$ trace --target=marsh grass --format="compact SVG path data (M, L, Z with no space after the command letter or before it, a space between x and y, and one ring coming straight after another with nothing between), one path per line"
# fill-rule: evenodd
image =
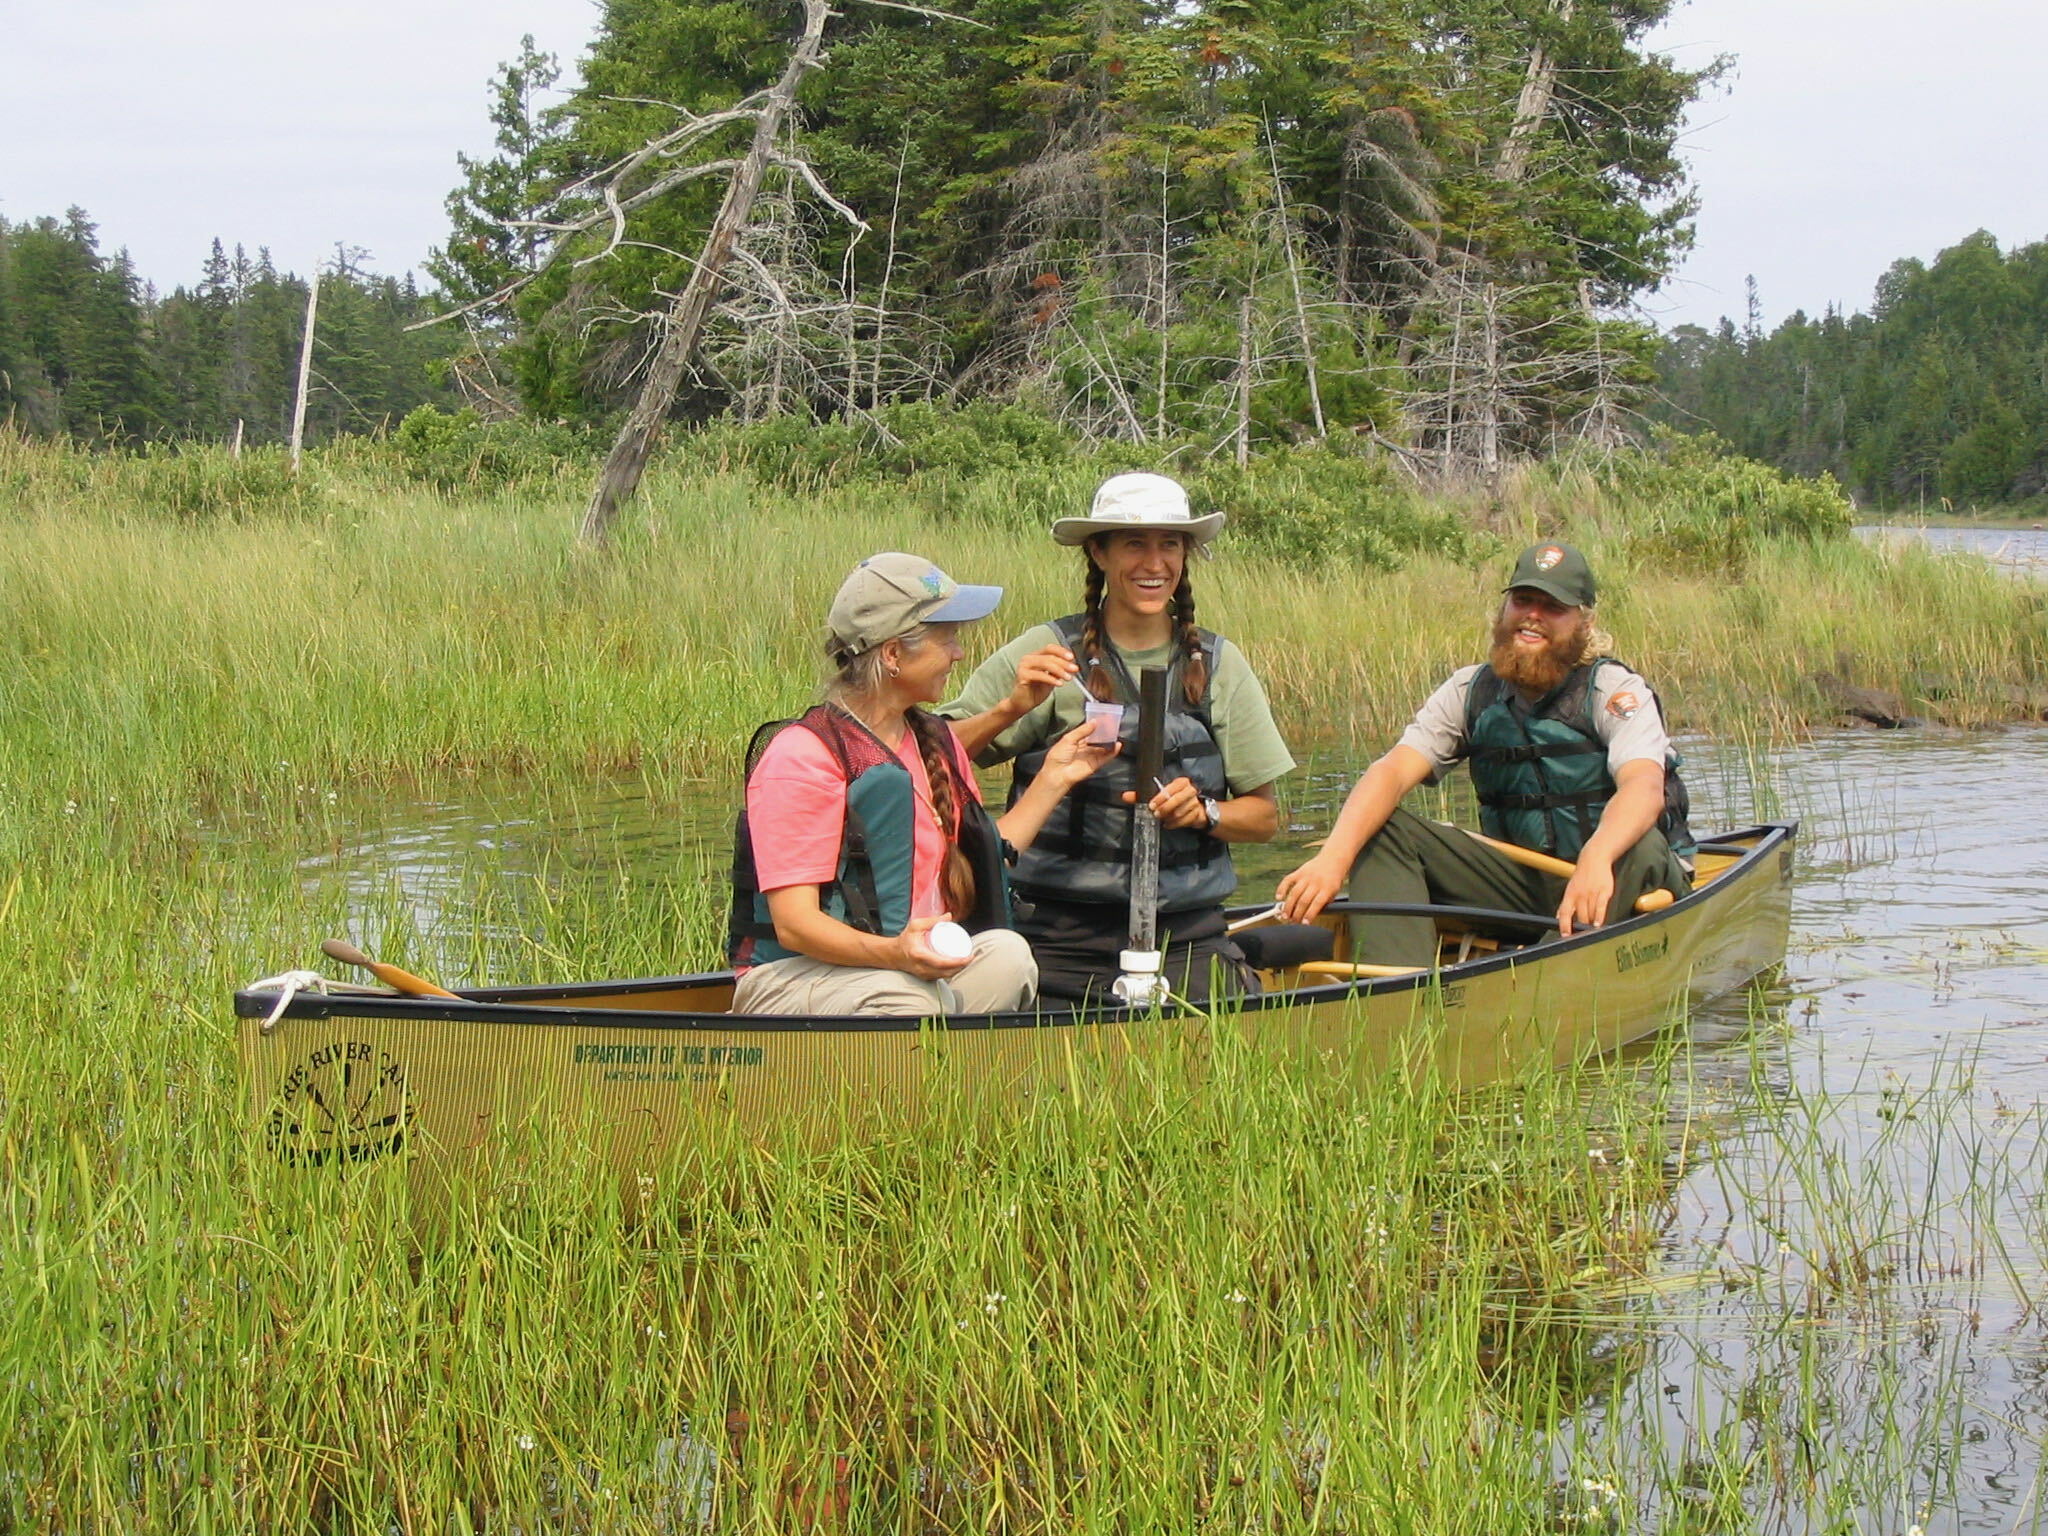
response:
M623 1188L573 1123L512 1138L430 1211L401 1161L314 1170L277 1165L249 1134L224 997L332 931L366 936L385 957L475 983L662 971L711 950L720 901L698 858L538 871L514 890L483 847L444 880L485 892L459 912L350 846L347 797L516 776L568 815L602 775L637 780L656 804L729 780L744 729L809 697L817 614L852 561L883 546L925 549L961 577L1004 580L1018 623L1071 605L1077 564L1005 529L850 492L780 497L737 478L656 476L643 521L604 559L572 548L573 497L522 485L474 499L420 492L365 462L316 461L301 504L188 517L143 473L1 442L0 939L11 965L0 1053L0 1531L1209 1531L1902 1530L1952 1485L1974 1342L1956 1288L2022 1296L1995 1324L2030 1348L2043 1265L2038 1115L1983 1116L1967 1071L1898 1086L1878 1135L1783 1082L1768 1018L1740 1096L1701 1088L1669 1052L1454 1096L1428 1080L1367 1080L1276 1057L1226 1019L1157 1071L1091 1078L997 1116L944 1102L918 1126L869 1115L827 1147L735 1144L711 1125ZM1591 524L1624 647L1696 729L1745 722L1756 751L1813 716L1790 677L1851 645L1869 683L1952 669L1955 709L1996 718L2000 686L2038 683L2040 626L2031 595L1961 562L1845 547L1773 551L1741 586L1639 570ZM1425 560L1385 576L1226 555L1201 573L1204 614L1249 647L1295 734L1379 743L1473 641L1498 575ZM1727 1219L1701 1224L1702 1164Z
M606 556L575 547L573 487L522 483L490 495L453 497L408 486L365 447L314 464L295 514L196 522L163 512L155 464L0 438L0 480L12 489L0 559L0 678L10 710L0 782L63 790L58 804L125 796L137 815L254 797L274 806L303 787L519 770L545 776L638 771L655 783L724 777L749 725L802 703L815 685L817 620L845 569L880 546L923 549L961 577L1003 580L1009 620L969 633L977 647L1077 603L1080 556L990 522L934 513L866 487L793 497L732 477L656 474L637 522ZM1852 543L1763 545L1743 579L1665 575L1630 554L1627 510L1606 499L1573 532L1591 546L1609 595L1601 614L1626 656L1655 680L1680 728L1786 736L1833 708L1805 679L1820 669L1899 692L1959 725L2014 717L2048 670L2039 596L1974 561ZM1394 573L1231 553L1200 570L1201 612L1248 648L1296 737L1387 741L1429 686L1477 651L1500 573L1421 555ZM1524 490L1526 521L1548 526L1589 488L1564 482Z

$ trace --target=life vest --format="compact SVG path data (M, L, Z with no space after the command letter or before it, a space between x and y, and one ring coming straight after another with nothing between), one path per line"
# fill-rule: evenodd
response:
M1488 835L1564 859L1575 859L1593 832L1616 786L1607 766L1606 748L1595 731L1591 703L1595 677L1601 665L1622 663L1603 657L1574 669L1553 691L1530 705L1489 666L1481 666L1468 687L1465 716L1470 771L1480 805L1482 830ZM1663 812L1657 824L1676 854L1688 856L1696 845L1689 827L1689 794L1678 771L1681 760L1676 752L1666 752Z
M1017 861L1011 881L1020 895L1069 902L1128 903L1130 896L1133 808L1120 797L1136 788L1137 685L1114 646L1104 656L1118 698L1126 705L1120 731L1123 751L1070 790ZM1182 661L1177 655L1169 669L1162 783L1185 775L1203 796L1221 799L1228 794L1223 762L1209 716L1209 690L1215 675L1218 638L1207 630L1197 631L1209 678L1199 702L1188 704L1181 681ZM1160 829L1159 911L1176 912L1219 904L1237 887L1228 845L1203 831ZM1044 767L1050 740L1016 758L1010 799L1013 805ZM1072 615L1052 623L1058 642L1079 655L1086 616Z
M746 773L749 778L772 739L791 725L812 731L831 751L846 779L845 811L836 877L820 889L821 910L863 932L894 937L910 922L914 879L914 823L918 800L912 775L899 757L851 714L833 706L820 704L794 720L771 721L757 728L746 751ZM949 728L947 764L960 814L957 842L975 874L975 911L953 917L972 933L1012 922L1006 875L1007 844L969 785L971 768ZM727 954L734 967L750 966L790 957L794 952L778 943L765 895L759 888L748 817L743 807L735 823Z

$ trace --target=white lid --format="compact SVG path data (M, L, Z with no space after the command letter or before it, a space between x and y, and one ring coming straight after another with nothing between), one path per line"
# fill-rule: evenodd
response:
M972 938L962 925L948 921L936 924L927 932L927 940L934 952L947 959L967 959L973 954Z
M1163 951L1148 951L1122 950L1119 956L1119 969L1126 974L1158 974L1162 967Z

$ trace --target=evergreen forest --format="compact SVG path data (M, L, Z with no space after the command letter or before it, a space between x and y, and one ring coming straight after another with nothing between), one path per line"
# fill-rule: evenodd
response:
M1087 440L1182 442L1205 454L1361 436L1427 469L1494 470L1575 437L1615 438L1650 378L1659 338L1626 308L1665 274L1688 242L1692 205L1675 145L1683 111L1715 71L1681 69L1642 42L1672 0L1213 0L965 0L944 10L851 3L827 19L822 64L803 81L792 128L780 137L678 410L684 418L847 417L904 402L1022 401ZM466 163L434 274L454 301L473 303L500 400L552 420L597 420L629 401L771 84L791 53L794 7L690 0L609 0L578 82L559 106L536 105L559 70L528 44L492 87L498 153Z
M305 279L275 269L266 250L252 258L215 240L196 284L161 294L138 278L125 251L103 255L97 230L84 211L73 207L64 217L0 223L0 420L34 435L64 435L86 443L131 445L164 438L273 443L288 438L308 294ZM359 252L343 247L322 276L306 431L315 439L383 429L422 404L451 399L434 366L449 346L441 331L408 333L405 327L433 312L415 283L362 271Z
M2036 502L2048 491L2048 241L2001 251L1994 237L1979 230L1927 263L1901 259L1881 277L1870 312L1814 318L1796 312L1766 335L1754 305L1742 330L1725 318L1715 332L1684 325L1670 335L1661 358L1662 415L1683 430L1711 429L1740 452L1802 476L1830 472L1867 506L1940 511Z
M901 411L998 408L1043 422L1063 441L1204 462L1322 443L1381 457L1421 484L1480 479L1581 443L1611 450L1659 420L1801 477L1827 472L1874 507L2027 502L2048 490L2048 244L2002 251L1988 234L1885 273L1869 314L1794 315L1766 334L1759 315L1659 335L1635 307L1687 250L1695 205L1676 146L1684 112L1721 68L1682 69L1643 41L1674 0L1087 0L964 0L943 10L853 1L824 19L823 46L776 137L669 420L773 428L853 423L877 452L896 446ZM446 241L427 258L431 287L368 272L349 246L323 266L308 435L382 432L422 406L463 407L573 445L632 406L804 19L789 0L605 0L596 36L572 76L527 38L487 87L494 151L458 160ZM77 211L0 226L0 421L99 445L287 436L307 282L216 240L194 284L159 293Z

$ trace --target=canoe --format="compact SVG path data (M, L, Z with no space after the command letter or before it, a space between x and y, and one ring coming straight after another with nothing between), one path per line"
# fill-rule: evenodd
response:
M1339 901L1323 917L1329 960L1296 962L1277 956L1262 974L1267 990L1210 1017L1186 1005L1136 1013L1113 1006L949 1017L945 1019L730 1015L732 973L464 990L442 999L364 988L330 991L244 988L234 998L251 1110L262 1141L279 1158L299 1165L478 1150L544 1118L594 1126L621 1167L642 1163L711 1117L761 1140L809 1127L835 1135L863 1111L915 1117L934 1096L960 1091L1012 1099L1067 1081L1080 1060L1102 1063L1229 1022L1266 1044L1328 1061L1335 1072L1431 1071L1463 1087L1617 1048L1781 962L1787 941L1796 824L1779 822L1721 835L1703 844L1694 889L1667 907L1561 939L1541 919L1462 908L1425 908L1435 917L1444 948L1437 968L1388 974L1346 961L1349 923L1389 909Z

